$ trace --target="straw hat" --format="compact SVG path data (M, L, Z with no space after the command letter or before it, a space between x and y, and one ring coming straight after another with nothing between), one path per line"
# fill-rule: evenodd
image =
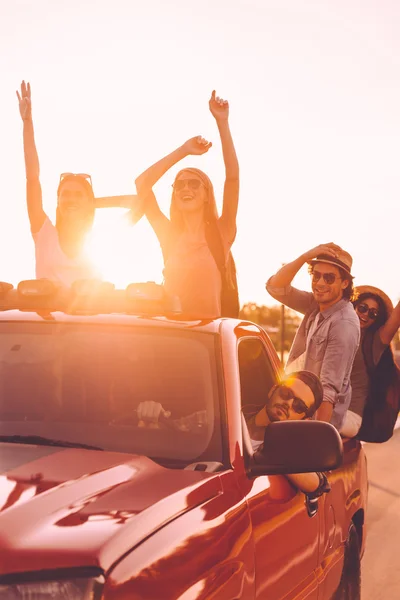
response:
M357 286L354 291L357 297L364 293L374 294L380 297L384 303L387 311L388 317L392 313L393 309L393 305L390 299L383 291L378 288L373 286L364 285L362 286Z
M351 254L341 249L337 251L337 257L332 256L328 254L321 254L314 259L308 262L313 265L320 262L334 265L341 268L351 276L351 269L353 261Z

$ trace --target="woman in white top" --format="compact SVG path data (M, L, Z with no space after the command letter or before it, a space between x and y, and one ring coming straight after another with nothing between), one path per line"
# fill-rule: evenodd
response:
M94 198L90 175L66 173L61 175L57 195L57 210L55 227L51 222L43 210L39 160L35 143L32 116L30 84L23 81L21 85L21 93L17 92L21 117L23 121L23 133L24 151L27 185L27 205L32 235L35 243L36 269L36 277L50 279L69 287L75 280L99 277L93 265L84 254L84 245L86 237L92 227L96 207L125 207L131 209L139 218L143 212L140 208L140 202L137 196L132 195L107 198Z

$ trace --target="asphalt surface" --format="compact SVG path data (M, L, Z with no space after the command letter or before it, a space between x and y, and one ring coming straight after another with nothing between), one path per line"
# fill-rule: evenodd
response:
M362 600L400 600L400 464L400 429L397 429L392 439L384 444L364 444L364 449L367 455L369 484L367 524L367 541L365 553L362 562Z

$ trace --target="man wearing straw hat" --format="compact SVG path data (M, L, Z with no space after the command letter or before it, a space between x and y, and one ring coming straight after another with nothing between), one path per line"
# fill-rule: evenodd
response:
M313 248L282 268L267 281L266 288L269 294L279 302L303 314L304 318L294 339L287 363L286 372L301 370L308 370L319 376L323 387L323 401L317 415L317 419L333 423L336 428L340 429L351 400L351 388L350 377L353 363L360 339L360 327L359 320L350 301L353 295L352 256L334 243L327 243ZM308 264L311 277L312 292L301 291L291 285L293 279L304 264Z

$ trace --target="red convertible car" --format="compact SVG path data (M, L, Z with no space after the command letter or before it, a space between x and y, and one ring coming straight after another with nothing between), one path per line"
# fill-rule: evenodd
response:
M183 320L172 300L156 285L131 285L125 290L83 285L67 292L58 290L48 281L22 281L16 290L3 283L0 290L0 600L48 599L85 600L303 599L360 598L360 559L365 545L366 465L362 446L356 440L343 443L332 425L316 421L276 422L266 428L263 457L255 462L242 409L248 403L264 406L267 392L280 376L279 361L267 334L252 322L223 318L211 321ZM304 494L290 484L284 473L326 471L332 490L318 500L318 509L310 517ZM137 417L138 404L151 400L161 403L171 416L150 427Z

